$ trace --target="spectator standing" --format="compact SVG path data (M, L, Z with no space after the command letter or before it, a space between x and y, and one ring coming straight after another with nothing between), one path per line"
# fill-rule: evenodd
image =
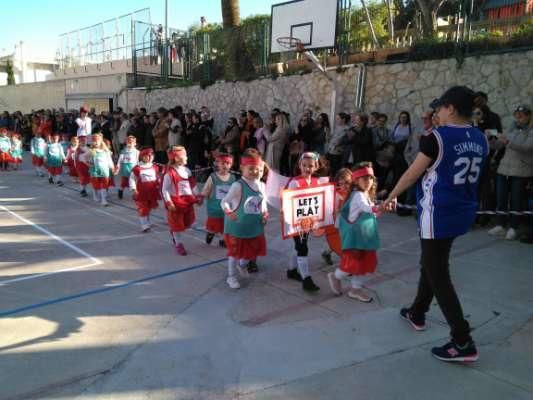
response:
M508 211L510 206L511 211L522 211L526 209L526 202L527 196L526 187L529 179L533 178L533 126L531 116L531 109L527 106L523 105L516 108L514 112L514 126L508 134L499 136L498 140L505 148L505 153L497 170L496 182L497 200L497 211ZM513 214L510 219L510 226L506 233L504 227L508 219L507 216L498 216L497 226L488 231L490 235L505 235L506 240L514 240L517 236L517 231L519 224L519 217Z
M268 131L263 131L267 139L266 162L270 168L279 173L281 166L281 160L284 148L288 140L289 124L286 115L283 113L277 113L275 119L276 129L271 133Z
M92 133L92 120L88 116L88 109L82 106L79 111L80 113L79 117L75 120L77 128L76 136L80 137L81 136L88 136L88 143L91 143L90 137Z
M174 109L170 110L168 115L169 125L168 140L169 146L179 146L183 145L182 131L182 127L181 122L178 117L178 112Z
M337 172L342 166L344 150L344 145L343 141L349 129L350 116L345 113L339 113L336 117L335 127L332 135L328 138L327 145L327 156L330 166L330 176L335 176Z
M329 138L331 130L328 114L322 113L317 116L317 118L313 126L313 135L310 148L310 151L312 151L322 155L325 154L325 146L327 138Z
M353 162L354 164L358 164L362 162L370 162L374 163L375 157L375 152L373 142L373 136L371 130L367 127L368 117L364 114L359 113L353 116L353 125L350 130L353 134L352 140L353 142L351 150Z
M376 125L371 128L373 135L373 142L375 150L382 150L383 144L387 142L392 143L392 139L390 129L386 125L388 117L384 114L379 114L376 121Z
M160 107L157 112L157 116L158 118L154 125L153 130L152 129L155 145L155 162L161 164L166 164L168 161L167 153L168 145L168 133L169 127L167 118L168 116L168 112L164 107Z

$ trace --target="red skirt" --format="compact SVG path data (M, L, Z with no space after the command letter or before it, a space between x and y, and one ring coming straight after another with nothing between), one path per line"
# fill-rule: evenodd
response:
M174 211L167 210L167 219L170 231L173 232L181 232L187 229L194 223L195 219L195 215L193 205L185 209L178 209Z
M69 172L69 176L72 177L77 177L78 175L75 165L73 160L69 159L69 160L67 163L68 168Z
M224 239L227 249L227 254L229 257L233 257L237 259L254 260L259 256L266 256L266 242L264 234L254 238L238 238L228 234L224 234Z
M91 177L90 180L94 190L101 190L106 189L110 187L110 178L100 177Z
M57 167L47 166L48 173L54 176L57 176L62 174L62 167Z
M44 162L44 161L43 157L38 157L34 155L32 155L32 165L38 167L39 167L43 166Z
M208 217L206 223L206 230L210 233L223 233L224 231L224 218L210 217Z
M76 169L79 180L81 185L86 185L90 183L89 166L84 163L80 162L76 164Z
M158 207L158 203L157 199L153 199L149 200L143 200L135 201L138 213L140 217L144 217L149 215L151 210L156 208Z
M1 163L5 163L12 162L13 159L12 159L11 155L7 152L0 152L0 161Z
M362 275L374 273L377 267L377 255L376 251L370 250L361 250L351 249L349 250L342 250L342 253L340 263L340 270L353 275Z
M21 164L22 162L22 158L16 158L12 157L12 160L10 162L14 164Z

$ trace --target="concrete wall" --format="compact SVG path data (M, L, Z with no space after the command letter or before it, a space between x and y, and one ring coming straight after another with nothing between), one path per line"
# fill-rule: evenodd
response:
M23 112L29 112L33 109L50 108L56 108L65 107L65 85L64 81L48 81L44 82L32 83L0 87L0 110L12 112L19 110Z

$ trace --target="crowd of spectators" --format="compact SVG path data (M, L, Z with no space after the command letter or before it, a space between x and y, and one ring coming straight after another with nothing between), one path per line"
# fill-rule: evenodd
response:
M334 128L326 113L315 114L307 108L297 120L292 122L288 113L275 107L269 115L261 115L253 110L242 110L237 116L228 118L224 129L215 132L213 117L207 107L185 111L180 105L170 109L161 108L149 113L144 107L127 114L121 109L97 114L92 110L82 110L81 116L77 111L53 110L41 110L25 115L17 111L11 115L5 111L0 117L0 126L21 134L23 142L27 145L37 130L45 136L53 132L65 133L70 136L77 135L84 129L86 134L101 132L111 145L116 156L130 134L136 137L138 148L154 147L156 163L166 163L168 146L182 145L187 148L189 168L198 169L210 165L211 155L214 150L222 150L233 155L235 160L247 148L257 148L271 169L287 176L293 176L299 155L305 151L318 152L325 170L333 177L341 167L349 167L363 161L372 161L378 180L378 196L384 198L417 155L420 136L438 124L433 109L429 108L420 115L411 116L408 111L400 111L389 124L389 116L382 113L342 112L336 114ZM486 93L478 92L471 123L485 133L490 145L490 161L482 171L479 197L481 210L522 211L530 207L533 173L533 126L530 107L518 106L513 115L515 120L510 130L504 130L499 116L489 108ZM520 216L499 216L489 234L504 234L508 240L516 238ZM412 188L399 200L406 205L415 204L416 189ZM477 220L483 226L489 223L491 217L484 215ZM410 215L412 210L399 208L400 215ZM90 126L83 127L80 121L90 121ZM533 238L530 231L529 240Z

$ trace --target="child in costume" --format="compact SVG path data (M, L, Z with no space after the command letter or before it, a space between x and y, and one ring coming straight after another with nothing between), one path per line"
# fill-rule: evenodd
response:
M232 184L228 193L221 201L221 206L225 214L224 225L225 241L228 257L228 273L227 284L232 289L240 289L240 284L237 278L237 270L243 277L247 275L246 265L251 261L255 261L257 257L266 255L266 242L264 234L264 226L268 219L268 213L266 201L265 184L260 180L263 174L263 162L258 151L254 149L246 149L240 160L241 178Z
M34 136L31 140L30 145L30 149L32 156L32 164L34 167L37 175L44 178L44 158L46 154L47 148L47 144L38 130Z
M153 164L154 154L152 148L147 148L140 151L139 155L140 161L138 165L134 166L129 178L129 187L133 194L133 199L136 205L143 233L147 232L151 229L150 216L150 211L158 207L158 202L161 198L160 194L159 175L159 167Z
M233 161L232 155L223 153L216 154L215 163L215 171L207 179L202 191L202 196L206 199L207 215L206 228L207 232L205 240L207 244L210 244L216 234L223 234L224 230L224 212L221 207L220 202L227 194L231 186L235 181L235 177L230 171ZM222 238L219 242L219 246L225 247L225 243Z
M57 182L58 186L63 186L63 183L61 179L62 170L62 166L66 158L62 145L59 140L59 133L53 133L51 136L51 142L48 144L45 159L45 161L49 176L48 180L50 184L54 184L54 178L59 177Z
M348 297L367 303L372 301L372 297L364 291L362 283L358 277L363 275L375 273L377 265L377 257L376 252L380 245L376 215L378 211L378 207L374 205L377 185L371 163L358 163L352 174L352 191L343 206L337 220L342 242L342 253L340 265L334 272L327 275L332 292L338 295L342 295L342 280L351 276L351 288L348 292Z
M77 136L73 136L70 140L70 144L67 150L66 157L66 164L68 168L68 173L75 183L78 181L78 174L76 168L75 162L76 152L78 148L79 144L79 140Z
M10 152L12 144L10 139L5 128L1 128L0 131L0 168L5 171L7 171L11 160Z
M338 215L345 201L349 194L351 188L352 182L352 171L347 168L341 168L337 173L335 177L336 186L335 195L335 216ZM330 248L322 252L321 256L327 265L334 265L331 255L334 251L331 247L331 243L330 245ZM336 227L331 227L329 233L334 234L338 237L338 231ZM335 233L331 232L331 231L335 230ZM330 243L329 239L328 237L328 243ZM325 233L328 235L328 232Z
M79 145L76 150L75 155L74 162L80 185L80 193L81 197L86 197L88 196L86 188L90 181L89 167L91 154L90 149L87 144L87 136L78 136Z
M304 232L303 236L299 235L293 237L296 254L292 255L289 262L289 268L287 271L287 278L302 282L302 289L309 292L315 292L320 289L313 281L309 272L308 253L308 245L307 245L309 234ZM298 162L298 166L301 174L290 179L286 187L288 189L294 189L312 187L327 182L327 178L319 178L314 176L319 167L319 158L317 154L313 152L305 152L301 154Z
M188 255L184 246L181 233L190 227L195 222L194 204L201 204L202 198L198 194L196 186L196 181L192 175L191 171L186 167L187 161L187 152L183 146L172 146L168 154L169 163L166 171L163 177L162 192L163 197L167 210L167 219L172 239L178 254L182 256Z
M107 195L107 190L110 185L111 176L111 171L114 170L114 166L110 151L103 141L103 136L100 132L92 135L92 140L93 144L90 154L90 167L89 171L91 178L91 182L93 189L93 195L96 201L100 201L102 206L108 206Z
M18 133L14 133L12 137L12 143L10 151L11 159L12 166L14 170L18 170L20 165L22 164L23 152L22 143L20 139L20 135Z
M124 189L128 187L129 183L129 179L131 174L132 169L138 164L139 160L139 151L136 147L136 137L131 135L127 136L127 141L126 145L120 153L114 173L120 175L120 185L118 191L118 195L119 199L123 199L123 193Z

